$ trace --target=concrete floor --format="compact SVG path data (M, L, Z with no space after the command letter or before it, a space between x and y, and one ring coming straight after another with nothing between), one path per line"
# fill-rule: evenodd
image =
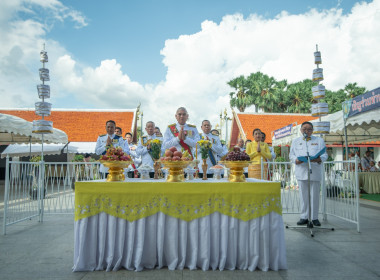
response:
M308 279L380 279L380 203L361 200L361 234L356 231L357 226L330 216L327 224L323 222L323 226L329 225L335 228L335 231L327 231L315 230L315 237L311 238L308 230L285 229L285 233L287 252L288 270L263 272L259 271L250 272L237 270L233 271L206 271L196 270L170 271L166 269L156 270L147 270L140 272L122 270L115 272L105 272L101 271L89 272L71 272L73 261L74 224L72 215L45 215L44 222L40 224L36 219L23 222L7 227L7 235L0 235L0 279L127 279L216 279L220 280L225 279ZM295 215L285 214L283 218L285 223L294 224L299 218Z

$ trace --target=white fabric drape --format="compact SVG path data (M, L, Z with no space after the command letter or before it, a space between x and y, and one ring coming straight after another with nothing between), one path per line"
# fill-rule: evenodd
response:
M75 226L74 271L112 270L116 271L122 268L139 271L146 269L167 267L171 270L189 268L187 269L217 270L230 270L239 269L252 271L257 268L263 271L272 270L287 269L283 221L281 215L273 212L262 217L248 221L244 221L218 213L213 214L188 222L160 213L132 222L103 213L76 221Z

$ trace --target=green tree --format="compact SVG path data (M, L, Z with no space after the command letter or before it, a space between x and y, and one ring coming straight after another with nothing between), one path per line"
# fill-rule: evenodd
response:
M288 85L284 95L284 102L287 106L287 112L292 113L310 113L311 109L311 104L313 100L312 93L312 87L316 83L309 79L304 79L306 80Z
M230 92L230 106L233 107L237 107L240 112L244 112L246 107L252 105L252 98L247 94L248 89L247 85L247 81L243 75L242 75L226 83L229 85L236 90L234 92Z
M356 81L355 83L350 83L345 86L344 91L346 94L347 99L350 99L362 94L366 92L366 88L365 87L361 87L357 86L357 85Z
M259 107L265 111L263 112L277 112L281 111L281 101L283 97L284 90L287 85L287 80L278 81L273 77L271 77L260 72L257 72L252 74L247 78L249 87L249 93L256 107L256 112Z
M325 98L322 100L320 101L328 103L329 108L329 113L333 113L342 110L342 102L346 100L346 94L344 90L343 89L339 89L341 90L335 91L325 90Z

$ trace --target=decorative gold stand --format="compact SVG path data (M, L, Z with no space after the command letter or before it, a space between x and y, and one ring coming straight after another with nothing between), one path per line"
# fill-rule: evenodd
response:
M207 162L207 159L203 159L202 169L203 173L202 181L203 180L207 180L207 172L208 166L206 162Z
M184 175L184 168L188 166L191 162L192 161L161 161L162 164L169 169L169 173L166 181L169 182L182 182L185 180Z
M244 168L249 166L248 165L250 164L250 161L222 161L224 162L219 162L224 165L228 168L230 168L230 174L228 178L229 182L246 182L246 179L244 173Z
M125 168L127 168L131 163L131 161L106 161L100 160L100 161L105 167L109 168L108 175L106 181L108 182L123 181L125 180L124 169Z

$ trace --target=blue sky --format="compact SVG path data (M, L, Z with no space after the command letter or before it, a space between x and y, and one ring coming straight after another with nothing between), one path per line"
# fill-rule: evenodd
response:
M271 19L282 11L286 11L292 14L304 13L312 8L320 10L335 8L342 8L344 14L349 12L356 1L350 0L339 1L335 0L314 1L310 0L293 0L289 1L279 0L270 1L238 0L232 1L228 0L164 1L151 0L147 1L128 1L122 0L104 1L83 0L79 1L63 1L62 3L83 13L89 23L86 27L78 29L73 22L67 21L55 23L53 28L48 34L50 38L60 42L71 52L75 58L95 68L100 61L107 58L115 58L123 67L123 71L127 72L131 79L143 84L148 83L157 83L165 79L166 69L162 62L160 51L164 46L166 39L175 39L182 35L198 33L201 29L201 23L205 20L220 22L225 15L239 13L246 17L252 14L257 14L267 19Z
M200 121L207 118L214 124L219 122L219 115L226 107L230 115L228 81L238 76L260 71L277 79L287 79L289 83L312 77L314 45L319 44L322 55L326 89L337 90L354 81L370 90L378 86L380 53L378 52L380 23L380 0L366 1L315 1L303 0L281 1L229 1L225 0L201 1L106 1L92 0L70 1L48 0L1 0L0 5L0 90L3 99L0 108L33 108L38 99L36 89L38 82L39 54L42 44L46 43L49 59L47 66L51 73L51 98L47 101L52 103L54 108L119 109L135 109L140 102L146 120L154 120L162 127L174 121L175 108L186 106L190 114L190 122L199 125Z

